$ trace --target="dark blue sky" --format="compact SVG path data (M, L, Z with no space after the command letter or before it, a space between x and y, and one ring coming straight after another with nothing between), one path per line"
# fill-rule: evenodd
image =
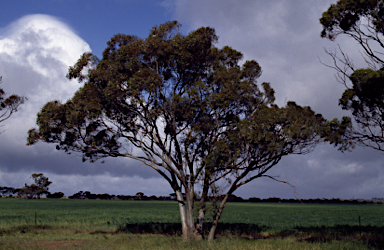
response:
M0 27L5 27L10 23L26 15L33 14L44 14L51 15L61 20L69 25L81 37L89 44L96 55L100 57L106 43L114 34L120 33L137 35L141 37L146 37L149 31L154 25L162 23L172 19L173 13L169 7L167 8L161 1L149 0L142 0L138 1L132 0L84 0L80 1L76 0L19 0L17 1L8 1L2 4L0 11Z

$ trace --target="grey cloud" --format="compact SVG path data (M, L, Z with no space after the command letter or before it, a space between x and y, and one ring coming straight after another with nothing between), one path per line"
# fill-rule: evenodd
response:
M174 1L175 18L190 30L203 26L210 26L216 29L219 39L219 46L229 45L243 53L246 59L256 59L264 70L259 82L270 82L276 93L277 104L284 105L286 101L292 100L303 106L310 106L315 112L323 114L326 119L340 118L350 114L338 107L338 101L345 87L336 81L334 71L323 65L319 60L332 66L332 62L325 52L324 48L334 51L338 49L337 44L352 58L357 65L365 66L355 42L348 38L339 37L334 43L320 37L321 27L319 20L322 14L334 0L320 1L313 0L305 1L286 0L282 1L223 1L217 0L207 1L199 0L193 1ZM291 183L304 198L349 198L358 197L363 198L382 197L384 170L382 164L382 154L370 149L357 147L352 153L342 153L330 145L317 147L314 152L307 155L286 157L269 173ZM259 179L239 189L237 195L267 197L275 196L282 197L294 197L294 192L289 186L266 179Z
M275 167L268 174L280 180L286 181L295 187L297 192L296 197L293 189L286 184L276 182L266 178L257 179L243 187L235 194L245 197L252 197L252 196L264 198L272 197L307 198L345 198L343 199L382 197L384 171L379 157L383 157L379 152L370 152L369 156L372 160L361 159L357 156L367 154L367 150L361 148L351 153L347 153L333 152L337 149L327 145L318 147L314 152L307 155L286 157Z

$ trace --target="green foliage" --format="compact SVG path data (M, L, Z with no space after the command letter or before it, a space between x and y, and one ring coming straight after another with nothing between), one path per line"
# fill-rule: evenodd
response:
M326 12L324 12L320 21L323 26L322 37L327 37L333 40L338 34L346 32L354 32L354 30L358 29L362 18L366 18L372 23L370 23L376 32L383 33L384 22L383 18L384 10L384 5L383 1L377 0L339 0L336 4L332 4Z
M8 119L13 113L17 112L18 109L21 104L23 104L26 99L25 97L19 96L14 94L9 96L8 96L2 88L0 88L0 122L2 122ZM0 77L0 82L1 84L2 77Z
M35 183L28 186L25 182L25 187L20 189L19 194L20 195L24 195L30 198L32 198L35 196L39 197L44 194L49 194L49 187L48 187L52 182L46 177L41 173L37 174L35 173L30 177L33 179Z
M383 68L384 64L384 61L382 57L384 46L382 39L384 32L384 1L380 0L340 0L335 4L331 4L327 11L324 12L320 21L323 27L323 30L320 35L334 41L338 35L345 35L357 41L365 54L365 60L368 64L369 68L376 70ZM330 53L335 62L339 62L344 64L344 66L335 65L335 68L343 75L347 77L349 76L347 70L355 71L354 65L347 55L341 51L342 58L338 57L335 53Z
M357 122L365 126L374 126L375 123L381 123L384 113L384 90L383 86L384 76L384 72L380 70L378 72L371 69L361 69L355 71L350 77L354 87L346 90L340 100L340 106L344 109L351 111Z
M57 149L72 152L80 152L85 160L93 161L107 157L128 157L142 162L156 171L165 178L176 193L185 192L186 202L179 200L187 211L188 223L193 224L193 199L195 185L204 186L202 197L206 196L215 183L221 180L233 181L226 193L231 194L240 186L264 174L284 156L294 153L309 153L317 143L328 139L326 131L330 131L327 122L308 108L303 108L291 102L284 109L274 105L274 91L268 83L262 83L260 89L256 82L261 74L261 66L255 61L246 61L241 66L242 53L227 46L220 49L214 46L218 39L213 28L202 27L184 36L178 32L179 24L175 21L153 27L148 37L144 39L135 36L119 34L114 36L108 43L101 60L96 59L91 53L85 53L74 66L69 68L68 78L74 78L84 82L84 86L77 91L73 98L63 104L58 101L48 102L38 114L37 121L38 128L29 130L28 144L32 144L39 140L56 144ZM189 225L191 233L195 225Z
M382 58L384 46L382 40L384 32L384 1L378 0L339 0L336 4L332 4L326 12L324 12L320 22L323 26L322 37L326 37L333 40L340 34L346 35L357 41L360 47L365 53L365 60L369 67L365 69L356 69L351 61L345 53L341 50L341 57L333 53L328 52L334 60L335 64L332 68L336 69L340 80L347 88L338 103L343 109L351 111L353 118L356 123L354 128L347 128L344 137L350 141L350 144L355 143L383 151L384 149L384 141L383 132L384 124L383 101L384 97L383 76L384 61Z
M360 130L359 132L354 134L353 138L362 144L380 150L384 150L384 138L382 133L384 126L384 90L383 86L384 74L382 70L375 71L371 69L358 69L350 77L350 79L353 84L352 88L345 90L339 102L340 105L343 109L351 111L354 118Z
M383 53L380 50L384 49L384 45L382 42L382 37L384 33L384 1L380 0L339 0L336 4L332 4L326 12L324 12L320 21L323 27L323 31L321 32L321 36L333 40L339 35L343 34L355 40L363 50L366 56L365 59L369 67L376 70L384 67L384 61L382 58ZM344 58L340 58L333 54L333 58L335 61L339 61L345 64L344 67L339 68L337 65L335 68L344 72L350 69L353 71L355 70L353 64L349 58L342 52Z

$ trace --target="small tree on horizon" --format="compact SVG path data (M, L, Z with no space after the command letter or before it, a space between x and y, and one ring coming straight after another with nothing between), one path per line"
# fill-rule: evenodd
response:
M20 195L24 195L28 197L29 198L34 198L35 196L39 199L41 195L48 195L49 193L49 188L48 186L53 182L49 181L48 177L45 177L43 173L33 173L31 177L34 181L36 183L29 185L28 186L26 182L24 187L20 189L19 194Z

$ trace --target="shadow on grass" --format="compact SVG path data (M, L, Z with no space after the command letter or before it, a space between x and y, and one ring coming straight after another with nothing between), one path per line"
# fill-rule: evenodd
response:
M8 234L14 234L18 232L23 233L27 233L32 231L41 230L48 230L52 228L51 226L47 225L21 225L23 226L18 226L11 229L1 230L0 231L0 236Z
M136 224L128 224L120 225L118 228L117 232L137 233L142 234L146 233L155 234L177 235L181 235L181 227L180 223L138 223Z
M125 224L118 227L118 232L143 233L165 234L168 235L181 235L181 223L141 223L139 224ZM216 230L216 234L230 234L239 236L244 234L249 235L253 235L260 234L264 230L269 228L266 226L261 226L253 224L237 223L220 223L219 227ZM203 233L207 235L212 224L213 223L204 223Z
M370 226L361 226L339 225L328 227L324 226L314 227L302 227L298 226L291 229L282 230L282 231L271 234L260 234L270 228L269 227L252 224L238 223L220 223L216 231L216 236L234 236L249 239L258 239L294 237L299 241L304 241L310 243L325 243L337 240L354 240L363 242L373 249L384 250L384 227ZM181 235L181 227L180 223L142 223L140 224L128 224L120 225L117 232L126 232L140 234L148 233L152 234ZM204 226L204 234L207 235L212 224L207 222Z
M363 226L337 225L330 227L323 226L309 227L300 227L298 226L293 229L299 234L305 234L310 236L300 240L304 240L311 243L316 242L329 242L334 240L356 239L366 243L370 247L374 249L384 250L384 227L370 226L371 225Z
M324 226L308 227L302 227L298 226L294 227L294 229L300 232L311 233L321 234L342 235L357 235L364 234L383 235L384 233L384 227L370 226L371 225L364 226L360 226L340 225L334 225L336 226L328 227Z

